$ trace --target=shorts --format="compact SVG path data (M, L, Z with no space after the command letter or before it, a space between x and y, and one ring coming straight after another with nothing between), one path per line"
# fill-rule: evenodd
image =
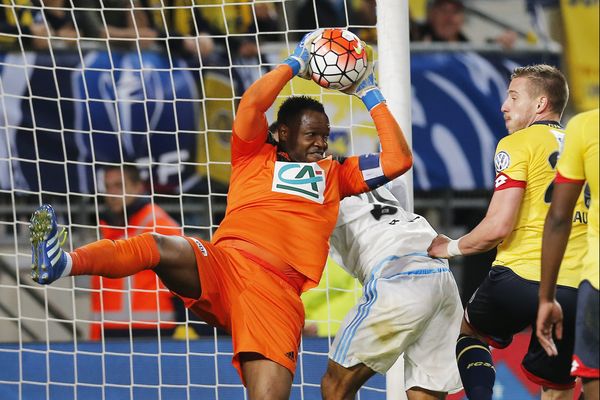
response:
M330 359L346 368L362 363L378 373L385 374L400 356L404 353L405 388L420 387L435 391L450 392L458 391L462 386L455 359L455 344L459 334L463 311L457 286L445 260L434 260L423 257L424 261L403 266L397 262L387 264L377 276L365 282L363 295L358 303L346 316L328 354Z
M215 245L209 242L189 237L184 237L194 248L202 292L199 300L181 297L187 307L207 323L231 333L234 353L233 364L243 381L239 357L240 353L257 353L285 367L294 375L301 335L305 317L303 305L299 295L286 281L245 257L233 248Z
M535 333L535 326L537 317L539 282L527 280L519 276L509 268L501 266L494 266L467 304L465 312L465 318L475 331L486 337L489 344L497 348L507 347L512 341L513 335L531 327L531 333L528 351L522 361L522 369L530 381L545 387L562 390L574 387L574 378L569 374L574 345L575 316L577 296L577 289L565 286L557 286L557 299L563 309L563 340L555 340L558 352L557 356L550 358L540 344Z
M575 336L575 346L571 374L578 377L596 379L600 378L599 361L599 317L600 313L599 306L599 291L592 286L589 281L585 280L579 286L578 294Z

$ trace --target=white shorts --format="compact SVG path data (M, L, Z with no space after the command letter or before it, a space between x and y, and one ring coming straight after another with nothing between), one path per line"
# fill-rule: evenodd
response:
M422 258L418 263L413 262L407 267L406 263L393 262L386 265L376 276L365 283L363 295L359 302L346 316L334 340L329 355L330 359L347 368L362 363L378 373L385 374L400 356L404 354L405 388L419 387L430 390L453 393L460 390L462 386L455 358L455 346L459 333L463 311L456 283L446 261Z

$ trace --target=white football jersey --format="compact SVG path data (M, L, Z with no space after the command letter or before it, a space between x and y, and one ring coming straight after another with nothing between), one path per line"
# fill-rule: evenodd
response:
M355 277L364 285L371 275L374 269L381 263L392 257L400 262L404 259L407 270L411 268L411 262L418 258L421 262L424 257L428 258L427 249L437 233L422 216L408 212L403 208L398 200L404 201L402 183L396 180L371 192L345 198L341 203L336 227L330 239L332 257L349 273ZM391 193L390 188L396 194L397 198ZM416 269L420 263L413 263Z

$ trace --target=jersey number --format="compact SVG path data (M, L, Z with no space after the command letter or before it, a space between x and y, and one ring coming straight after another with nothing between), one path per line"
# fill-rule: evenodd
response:
M372 210L370 211L372 216L378 221L380 220L383 215L392 215L396 213L397 212L397 208L392 206L383 206L379 204L374 204Z
M370 212L373 217L378 221L380 220L383 215L392 215L397 212L398 208L394 206L397 202L387 199L383 197L376 191L372 191L365 194L369 203L370 203L373 204L373 209ZM374 204L376 201L391 205Z
M553 177L552 181L547 188L544 195L544 202L547 204L551 203L552 195L554 187L554 179ZM558 161L559 155L559 151L554 151L556 152L551 153L548 159L548 161L551 166L553 171L555 170Z

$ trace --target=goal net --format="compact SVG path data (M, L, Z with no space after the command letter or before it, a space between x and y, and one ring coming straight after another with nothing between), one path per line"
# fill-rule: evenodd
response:
M239 99L248 86L286 57L303 34L318 27L347 27L375 46L375 1L123 0L13 0L0 3L0 262L0 399L241 399L247 396L231 363L232 349L230 338L193 317L158 284L154 275L145 287L137 277L116 281L82 277L62 279L49 286L37 286L29 276L31 256L27 222L33 210L42 203L51 203L70 236L64 247L67 251L103 237L128 237L151 226L158 231L179 226L185 234L209 239L224 215L230 170L229 157L231 127ZM319 384L327 364L327 350L345 313L359 297L361 288L330 262L321 285L306 299L308 320L292 391L292 399L320 399ZM279 104L289 95L306 94L319 98L331 119L330 150L345 155L378 151L377 135L365 107L349 95L323 90L312 82L294 78L267 114L272 123ZM359 399L386 399L385 378L377 375L360 391ZM162 222L158 207L166 212L169 223Z

